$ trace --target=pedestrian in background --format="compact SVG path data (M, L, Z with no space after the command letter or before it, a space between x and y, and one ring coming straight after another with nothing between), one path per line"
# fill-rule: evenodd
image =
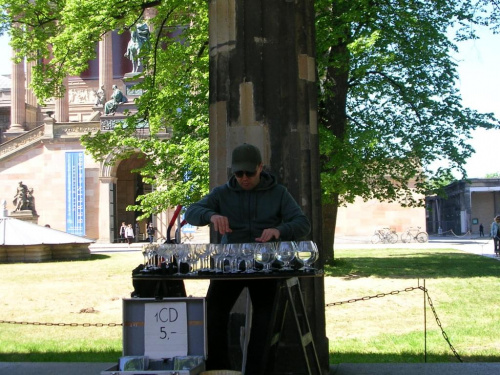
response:
M494 250L495 256L499 257L500 251L499 247L500 243L500 215L499 215L494 218L493 224L492 222L491 227L491 229L490 234L494 241Z
M133 224L128 224L125 231L125 235L127 242L129 245L133 242L134 238L134 231L132 225Z
M125 222L122 222L119 233L120 241L120 242L124 243L126 240L126 235L125 233L127 226Z
M151 222L148 224L147 231L149 242L151 244L152 244L154 240L154 235L156 230L155 229L152 222Z

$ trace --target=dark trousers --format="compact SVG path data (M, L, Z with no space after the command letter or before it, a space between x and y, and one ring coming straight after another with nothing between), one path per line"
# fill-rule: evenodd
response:
M271 318L278 280L266 280L212 280L207 294L207 335L208 349L207 370L231 369L230 351L228 347L228 325L231 309L244 288L248 286L253 310L252 324L247 356L246 375L264 374L266 364L264 353L271 328Z

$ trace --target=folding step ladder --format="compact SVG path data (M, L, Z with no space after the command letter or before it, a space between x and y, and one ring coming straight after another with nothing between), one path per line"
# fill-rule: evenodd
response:
M301 348L302 358L298 361L302 363L301 368L297 368L297 372L285 372L283 373L303 374L314 375L318 375L322 373L316 350L312 333L310 327L298 278L292 277L283 281L277 291L274 312L271 323L272 331L269 340L269 351L267 359L267 369L266 374L280 374L280 367L284 364L280 360L279 348L281 341L284 328L295 330L298 346ZM291 323L285 324L286 319L290 314L294 319ZM284 360L288 361L292 360L288 354ZM287 309L291 306L291 310Z

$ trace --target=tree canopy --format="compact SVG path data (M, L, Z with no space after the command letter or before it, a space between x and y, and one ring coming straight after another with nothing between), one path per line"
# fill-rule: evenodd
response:
M449 39L451 29L457 30L456 38L474 37L474 25L480 22L478 11L467 1L316 1L317 13L317 52L321 91L320 99L321 127L322 180L326 201L338 194L343 201L352 202L356 196L397 201L409 205L415 205L413 192L424 194L437 186L436 182L447 178L454 169L465 175L464 164L473 151L468 141L476 127L494 127L497 123L492 114L483 114L462 106L460 93L456 87L457 76L456 63L450 54L457 49L455 42Z
M483 114L462 106L460 94L456 87L457 76L456 63L451 56L460 40L475 38L474 25L487 25L498 31L499 2L494 0L316 0L316 41L318 76L320 143L323 203L336 207L357 197L396 201L406 205L418 205L414 193L425 194L435 190L456 170L465 173L463 166L473 151L468 141L476 127L492 128L499 124L492 114ZM25 56L34 62L44 58L47 63L36 65L32 85L38 98L42 101L61 94L62 79L68 75L78 75L86 69L88 62L96 57L96 42L108 31L125 32L144 18L146 8L155 8L154 17L148 20L152 28L151 49L144 52L142 57L146 67L142 85L144 93L137 101L138 112L122 127L110 132L84 137L84 144L94 157L103 159L113 148L115 159L123 158L139 149L148 161L141 172L146 181L158 186L156 192L141 197L136 208L148 215L178 204L187 204L198 199L208 191L208 8L205 0L110 0L105 3L94 0L0 0L2 9L1 30L10 32L12 45L18 52L18 58ZM147 139L134 137L134 124L148 120L153 135ZM159 141L154 135L155 130L167 127L173 129L171 141ZM432 169L437 161L447 161L438 168Z
M43 102L64 92L63 79L67 76L79 75L88 68L89 61L97 57L96 43L109 31L126 32L145 19L147 11L154 11L147 21L153 31L151 35L151 49L143 51L141 58L145 68L137 89L143 89L143 94L136 102L138 110L121 126L117 126L113 132L101 132L83 137L83 143L94 158L112 163L137 152L147 161L140 171L144 182L155 185L155 192L139 197L138 205L128 208L144 212L144 216L160 212L171 206L182 205L201 198L208 190L208 10L206 1L196 0L187 2L182 0L154 1L132 0L111 0L107 2L88 0L32 1L0 1L3 11L2 30L10 33L12 46L17 52L17 59L24 57L32 61L44 60L45 64L36 64L31 85L39 101ZM135 136L135 126L145 121L149 124L151 136L147 138ZM158 140L155 133L168 128L173 136L167 141Z

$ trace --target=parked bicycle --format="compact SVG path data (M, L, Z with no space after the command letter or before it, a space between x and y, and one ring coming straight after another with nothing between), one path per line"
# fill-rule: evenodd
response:
M405 243L411 243L409 242L415 241L421 243L428 242L428 235L425 231L421 231L421 227L410 227L407 231L401 234L401 241Z
M383 229L376 230L374 235L372 236L371 241L373 244L380 243L389 243L393 244L397 242L398 241L398 237L395 231L395 230L388 228L381 228Z

